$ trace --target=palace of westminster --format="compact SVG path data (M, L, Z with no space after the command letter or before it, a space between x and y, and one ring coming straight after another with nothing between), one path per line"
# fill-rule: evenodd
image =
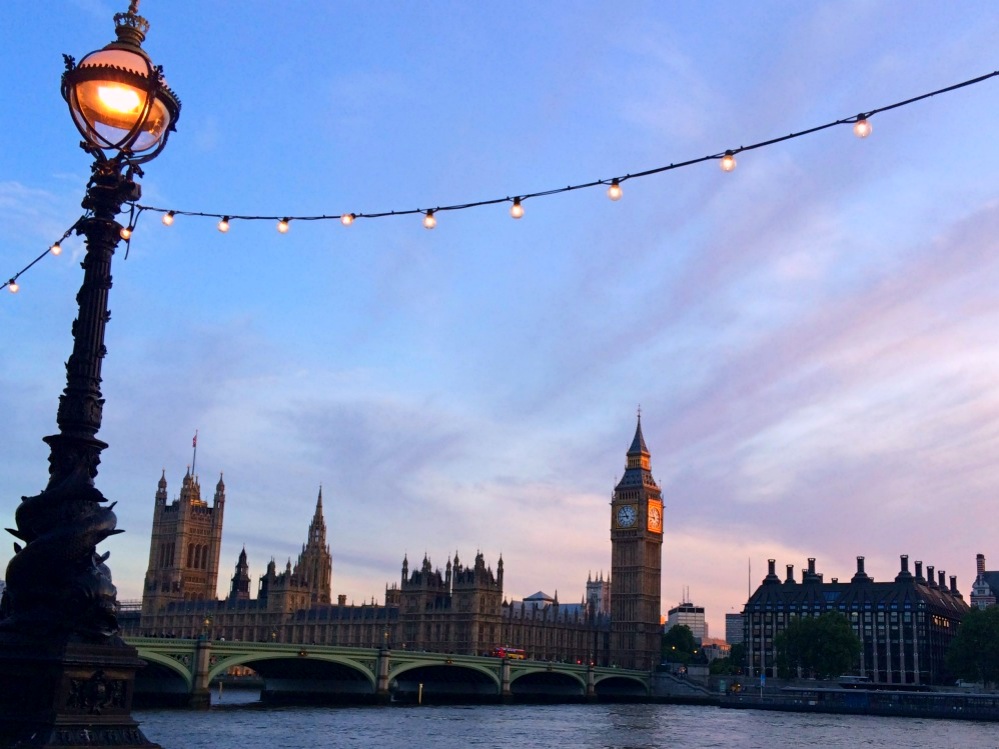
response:
M120 615L123 635L194 638L207 633L213 638L369 647L386 647L480 655L500 646L522 648L534 658L648 669L659 664L661 641L661 568L663 533L663 503L660 489L651 475L650 458L639 419L622 478L614 490L610 511L611 579L588 579L584 601L570 605L539 596L513 602L504 599L502 557L493 571L480 552L468 566L454 554L442 572L426 557L412 570L404 557L399 582L387 585L384 603L347 604L344 595L331 600L331 552L327 543L321 489L305 543L296 563L279 572L273 559L259 582L256 597L251 597L251 582L245 549L240 553L227 598L217 601L216 594L226 489L220 476L211 506L202 499L198 478L187 471L178 498L168 502L166 475L161 476L155 498L149 560L140 616Z

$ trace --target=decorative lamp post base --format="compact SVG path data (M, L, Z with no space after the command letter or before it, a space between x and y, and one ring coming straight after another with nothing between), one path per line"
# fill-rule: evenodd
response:
M0 692L0 745L11 749L38 748L106 747L158 749L158 745L148 741L130 715L136 670L144 665L134 648L123 643L102 645L90 643L53 643L12 632L2 632L0 636L0 682L4 687Z

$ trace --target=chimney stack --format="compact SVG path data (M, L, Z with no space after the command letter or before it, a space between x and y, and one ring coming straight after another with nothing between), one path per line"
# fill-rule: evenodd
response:
M850 583L861 583L868 582L872 579L866 574L864 567L865 567L865 556L857 556L857 570Z
M775 571L775 559L768 559L768 573L763 582L766 584L778 584L781 582Z
M794 564L786 564L786 583L794 583Z
M934 573L934 565L927 565L927 580L928 586L932 588L936 587L936 583Z
M950 575L950 593L960 598L960 594L957 587L957 575Z
M976 557L976 561L977 575L982 576L985 572L985 558L984 554L980 553Z
M915 574L917 581L924 581L923 575L922 562L917 560L915 563Z
M939 577L938 586L942 589L946 590L945 571L941 570L938 573Z
M900 570L895 579L896 582L907 581L912 579L912 576L908 568L908 555L903 553L900 557Z

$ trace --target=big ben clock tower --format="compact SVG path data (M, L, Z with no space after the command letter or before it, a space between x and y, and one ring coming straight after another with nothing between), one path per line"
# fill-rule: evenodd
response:
M663 533L663 505L661 491L651 475L650 454L644 440L639 413L635 435L628 452L624 475L615 488L611 504L611 661L621 667L651 670L660 662L661 648L661 568Z

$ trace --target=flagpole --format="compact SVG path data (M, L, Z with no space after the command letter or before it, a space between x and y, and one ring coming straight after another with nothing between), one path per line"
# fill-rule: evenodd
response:
M193 440L193 453L191 474L192 478L197 475L195 469L196 467L196 460L197 442L198 430L196 430Z

